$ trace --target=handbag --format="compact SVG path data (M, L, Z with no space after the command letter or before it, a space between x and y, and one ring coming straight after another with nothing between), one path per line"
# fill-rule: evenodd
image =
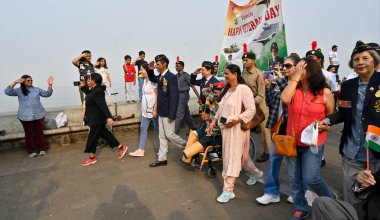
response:
M265 116L262 110L258 104L255 104L256 108L256 112L254 116L251 121L250 121L246 123L242 122L241 124L241 128L243 131L247 131L250 130L255 127L262 123L265 119ZM242 112L246 111L245 110L244 105L242 105Z
M274 152L275 154L289 157L296 157L297 155L296 144L296 140L293 122L292 125L292 136L284 135L278 135L280 127L280 126L283 122L283 117L282 115L279 121L279 126L277 126L275 131L272 136L272 139L274 143ZM290 107L292 104L291 102ZM293 121L293 116L292 119Z

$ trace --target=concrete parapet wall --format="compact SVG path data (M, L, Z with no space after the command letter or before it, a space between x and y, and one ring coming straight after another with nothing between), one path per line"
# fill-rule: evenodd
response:
M68 124L66 127L44 131L47 143L50 147L85 141L88 133L88 126L83 126L82 115L82 108L72 108L63 110L63 111L68 117ZM8 150L21 147L25 145L23 128L17 117L17 113L5 114L0 117L0 129L6 129L6 136L0 136L0 150ZM118 110L118 115L124 115L129 116L134 113L135 118L119 121L115 121L113 128L115 134L117 135L131 130L135 130L139 128L141 113L141 103L135 103L129 104L123 103L118 103L117 112ZM196 115L198 114L198 106L196 98L189 101L189 106L191 114ZM53 118L61 111L55 110L53 111L48 111L48 117ZM115 114L115 105L109 106L111 114Z

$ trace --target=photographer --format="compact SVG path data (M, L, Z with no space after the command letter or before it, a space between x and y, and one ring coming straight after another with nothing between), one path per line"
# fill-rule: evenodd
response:
M78 68L80 76L80 81L84 83L84 85L86 84L86 80L88 76L94 73L95 73L94 66L91 62L91 60L92 56L90 51L88 50L84 50L81 55L80 55L73 59L72 64ZM84 99L84 95L81 89L79 89L81 101L81 102L83 106ZM73 85L77 86L79 85L75 84Z

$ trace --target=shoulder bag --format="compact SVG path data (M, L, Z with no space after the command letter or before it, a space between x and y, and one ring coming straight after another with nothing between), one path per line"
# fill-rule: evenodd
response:
M295 157L297 156L296 143L296 139L294 130L293 117L292 115L287 116L292 118L292 136L285 135L281 135L277 134L279 133L280 126L283 122L283 116L281 116L280 121L276 123L275 128L276 129L272 136L272 139L274 143L274 152L275 154L289 157ZM290 107L292 104L291 102Z

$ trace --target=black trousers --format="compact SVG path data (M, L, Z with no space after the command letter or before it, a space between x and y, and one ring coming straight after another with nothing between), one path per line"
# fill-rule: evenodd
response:
M104 125L94 126L90 126L90 130L88 135L86 147L84 152L87 153L91 153L96 154L97 144L99 137L102 137L107 143L109 145L113 148L119 146L120 144L116 138L114 136L105 126L105 123Z

